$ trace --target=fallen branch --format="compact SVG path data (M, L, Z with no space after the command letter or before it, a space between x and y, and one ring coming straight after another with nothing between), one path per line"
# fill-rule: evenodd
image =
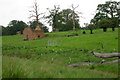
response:
M96 63L88 62L82 62L80 63L76 63L67 65L70 67L77 67L83 65L92 65Z
M120 61L120 59L117 59L108 61L100 62L84 62L71 64L67 65L70 67L76 67L84 65L91 65L95 64L99 65L105 63L111 63Z
M70 67L75 67L83 65L90 65L97 64L110 63L116 62L120 61L120 53L103 53L91 52L92 54L100 58L108 58L115 57L119 57L119 59L118 59L107 61L103 59L101 62L84 62L71 64L67 65Z
M72 34L67 35L67 37L76 36L80 36L76 33Z
M102 53L92 52L92 54L100 58L108 58L115 57L119 57L120 59L120 53Z

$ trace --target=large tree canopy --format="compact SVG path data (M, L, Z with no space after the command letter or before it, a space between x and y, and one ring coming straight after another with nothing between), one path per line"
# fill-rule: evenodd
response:
M117 27L118 27L119 23L119 21L117 20L119 20L118 5L120 2L114 1L106 1L106 3L104 4L100 4L97 6L97 10L95 11L97 11L93 19L91 19L91 23L94 24L99 27L104 28L104 32L106 31L105 28L108 28L108 26L113 28L112 29L114 32L114 28ZM99 24L102 23L104 24Z
M79 28L79 18L78 13L77 15L74 11L74 22L73 20L73 16L72 18L73 14L73 11L70 9L65 9L61 11L59 15L60 15L61 18L59 19L59 23L62 25L58 27L62 28L60 29L64 31L71 30L73 30L73 28L77 29ZM75 27L73 27L73 26L74 26Z
M49 13L51 13L47 16L45 17L48 19L48 23L52 26L54 32L55 31L57 30L58 31L63 31L72 30L74 25L74 28L79 28L79 18L78 14L74 12L73 14L73 10L69 9L63 9L62 11L58 10L61 8L58 6L54 6L54 9L49 10ZM73 19L73 15L74 13L74 17Z
M27 24L25 22L16 20L12 20L12 22L11 20L7 27L2 27L3 31L2 30L3 34L4 35L14 35L19 31L22 33L25 27L27 27Z
M52 26L52 30L55 31L56 31L57 27L57 23L59 15L59 11L60 9L59 5L54 5L54 8L52 9L47 8L48 12L49 10L49 15L48 15L44 18L48 19L48 24L49 22L50 26Z
M93 30L95 27L95 25L94 24L90 24L87 26L90 31L90 34L93 34Z
M99 27L103 28L103 31L106 32L108 30L106 29L110 27L114 25L112 25L112 20L108 19L103 19L99 21L97 22L99 23L97 23Z
M119 17L118 8L117 7L119 2L115 1L108 1L104 4L100 4L97 6L97 10L95 11L97 11L94 17L91 21L91 22L95 23L100 20L106 18L106 19L111 18L111 19L116 17L117 19Z

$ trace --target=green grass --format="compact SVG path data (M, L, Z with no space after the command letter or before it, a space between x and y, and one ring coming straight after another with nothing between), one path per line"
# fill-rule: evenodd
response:
M78 69L74 68L67 67L64 65L59 65L52 63L48 63L48 61L42 61L38 59L39 60L32 60L22 59L14 57L3 57L4 61L3 62L4 69L3 67L3 79L4 77L7 78L107 78L105 77L113 78L117 77L117 75L113 73L109 72L102 71L89 69L85 68L76 68ZM9 69L8 67L9 65Z
M118 77L118 63L114 63L98 65L83 66L72 68L68 67L67 65L72 63L83 62L99 62L103 59L95 57L89 52L94 51L102 53L106 53L117 52L118 50L118 30L117 28L115 32L110 31L112 30L108 28L108 32L102 32L101 28L96 30L94 30L94 34L89 34L89 30L85 30L87 34L82 34L82 31L74 31L58 32L46 33L50 36L47 37L35 40L27 41L23 41L22 39L22 35L5 36L4 35L2 39L3 41L2 45L3 45L2 49L3 53L3 77L6 78L18 78L16 77L23 78L113 78ZM70 37L64 36L73 33L78 33L79 35L80 36ZM107 60L116 59L114 58L109 58L111 59L107 59Z

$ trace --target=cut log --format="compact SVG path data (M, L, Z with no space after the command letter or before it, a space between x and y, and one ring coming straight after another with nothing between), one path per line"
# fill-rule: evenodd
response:
M83 65L92 65L97 64L110 63L116 62L120 61L120 53L103 53L91 52L92 54L100 58L108 58L115 57L119 57L119 59L111 60L109 61L103 60L100 62L84 62L71 64L67 65L70 67L75 67Z
M66 36L68 37L75 36L79 36L76 32L75 34L70 34Z
M70 64L67 66L72 67L76 67L86 65L86 66L89 65L87 66L92 65L96 65L94 64L99 65L105 63L110 63L119 62L120 60L120 59L117 59L108 61L100 62L86 62L76 63Z
M97 63L89 62L82 62L80 63L76 63L70 64L67 66L72 67L77 67L83 65L92 65Z
M115 57L119 57L120 59L120 53L102 53L92 52L92 54L100 58L108 58Z

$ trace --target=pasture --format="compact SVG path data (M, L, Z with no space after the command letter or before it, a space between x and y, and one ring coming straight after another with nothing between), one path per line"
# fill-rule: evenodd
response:
M50 36L44 38L38 39L37 40L23 41L22 36L23 35L3 36L2 39L2 47L3 63L2 74L3 78L117 78L118 76L118 64L117 62L113 63L96 65L83 66L75 67L68 67L68 63L69 64L80 62L99 62L103 59L93 56L95 55L90 54L91 51L93 51L101 53L107 53L118 52L118 30L116 27L116 29L113 33L109 28L107 32L103 32L102 29L99 29L93 30L94 34L89 34L89 30L86 30L86 34L82 34L82 31L73 31L59 32L45 33ZM64 36L72 33L77 33L80 35L78 36L74 36L68 37ZM117 58L109 58L105 60L111 60Z

